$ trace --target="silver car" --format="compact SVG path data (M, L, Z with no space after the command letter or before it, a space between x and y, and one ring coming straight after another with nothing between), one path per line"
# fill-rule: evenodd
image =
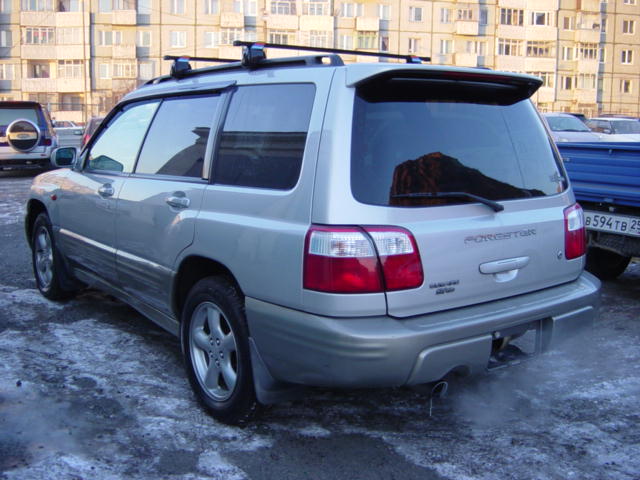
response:
M517 350L510 342L520 336L533 335L538 353L593 322L598 308L599 281L585 271L585 224L558 154L529 98L541 84L537 77L484 70L397 63L344 64L336 54L267 60L247 45L243 61L193 71L178 58L171 75L160 77L131 93L107 116L77 159L69 148L58 150L54 161L73 165L35 178L27 206L26 227L38 289L49 299L66 298L84 284L111 292L181 339L187 374L199 399L218 420L234 423L245 421L257 406L289 398L305 386L384 387L431 383L453 371L472 373L508 364Z
M589 127L575 116L570 114L562 113L543 113L542 115L551 130L551 134L555 142L597 142L602 141L605 135L591 131Z

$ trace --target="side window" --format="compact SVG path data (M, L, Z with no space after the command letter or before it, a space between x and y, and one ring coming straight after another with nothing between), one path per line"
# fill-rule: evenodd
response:
M127 107L109 122L89 151L87 168L93 170L120 172L131 172L141 145L149 125L157 108L159 101L131 105Z
M315 86L311 84L288 84L286 85L264 85L239 87L232 98L222 132L217 156L214 167L213 180L218 184L287 190L296 185L299 176L315 92Z
M220 104L220 95L209 95L207 96L181 97L165 99L159 108L145 141L136 169L136 173L182 176L200 178L202 177L205 152L210 130Z

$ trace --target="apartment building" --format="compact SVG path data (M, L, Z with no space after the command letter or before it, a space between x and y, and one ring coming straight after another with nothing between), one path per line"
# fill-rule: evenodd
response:
M602 112L640 115L640 0L477 0L471 1L371 0L0 0L0 99L33 99L48 105L56 118L83 121L89 116L106 113L123 94L155 76L168 72L169 62L162 61L162 55L184 55L239 59L240 49L231 45L236 39L398 53L412 53L431 57L434 64L482 67L535 74L545 82L533 99L541 110L582 112L592 116ZM356 55L343 57L347 62L371 61L370 57ZM269 56L287 56L297 52L271 50Z

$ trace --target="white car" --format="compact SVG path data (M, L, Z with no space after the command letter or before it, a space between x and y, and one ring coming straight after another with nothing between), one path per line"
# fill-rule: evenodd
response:
M573 115L565 113L543 113L542 115L550 130L553 138L555 142L597 142L602 141L603 135L591 131L583 122Z
M638 119L628 118L604 117L598 117L587 120L587 126L593 131L598 133L607 134L603 141L613 141L640 142L640 122Z

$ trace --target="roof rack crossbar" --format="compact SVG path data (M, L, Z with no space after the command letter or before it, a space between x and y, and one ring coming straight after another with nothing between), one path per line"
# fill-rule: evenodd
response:
M307 46L283 44L259 42L253 42L236 40L232 45L245 47L245 52L248 52L246 60L243 52L243 62L246 61L252 65L254 54L258 62L260 61L258 51L262 51L265 48L271 48L308 51L339 54L369 56L383 58L389 58L405 60L408 63L416 63L429 62L431 57L422 57L414 55L410 55L396 54L384 52L376 52L353 50ZM262 53L262 59L264 59L264 53Z

